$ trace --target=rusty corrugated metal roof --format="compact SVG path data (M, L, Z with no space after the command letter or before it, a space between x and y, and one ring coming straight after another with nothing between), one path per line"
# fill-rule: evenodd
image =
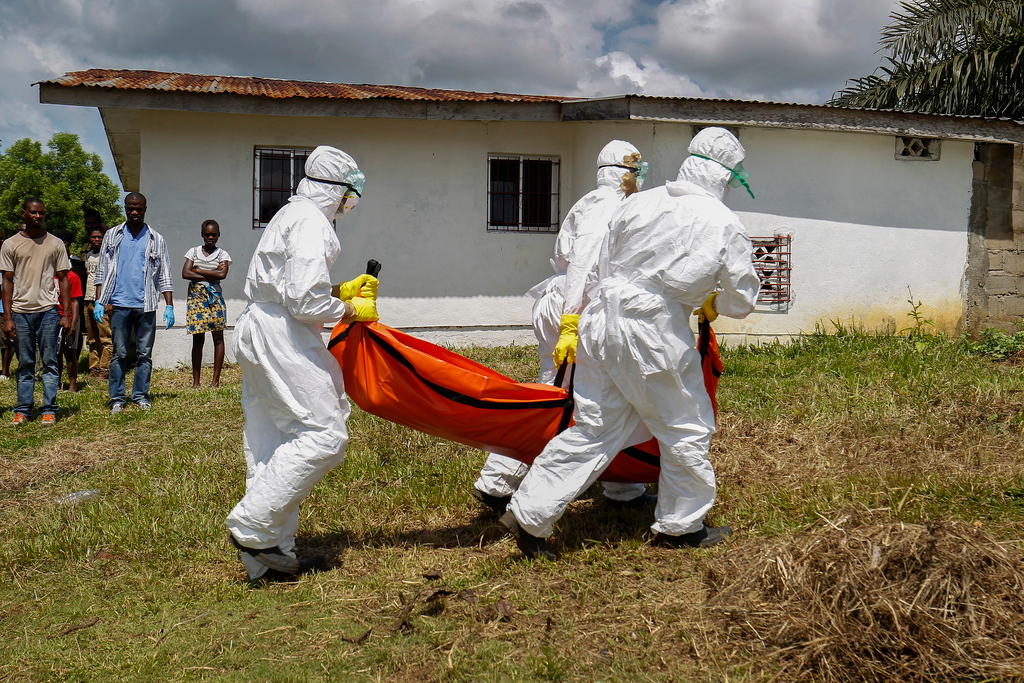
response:
M752 100L728 98L678 96L634 94L596 98L581 98L577 101L612 99L619 99L626 97L642 100L662 100L688 102L700 102L759 106L766 105L826 110L859 111L917 115L933 117L1009 122L1019 124L1024 122L1010 117L1000 117L983 115L939 113L918 110L864 107L847 107L822 103L790 102L767 100Z
M539 103L571 101L578 98L501 93L490 93L385 85L351 84L273 79L269 78L206 75L124 69L91 69L82 71L70 72L58 78L40 83L71 87L95 87L125 90L155 90L214 94L220 93L281 99L292 98L319 99L388 99L434 101L512 102Z
M630 94L591 98L451 90L388 85L331 83L327 82L286 80L269 78L209 75L126 69L89 69L84 71L69 72L58 78L37 83L67 87L100 88L115 90L149 90L217 94L230 94L277 99L339 99L350 100L391 99L411 101L456 102L582 103L606 100L663 100L684 103L717 103L734 106L791 107L822 111L863 111L897 114L908 114L936 118L1009 122L1020 126L1023 122L1007 118L972 115L957 115L887 109L840 107L823 104L720 98Z

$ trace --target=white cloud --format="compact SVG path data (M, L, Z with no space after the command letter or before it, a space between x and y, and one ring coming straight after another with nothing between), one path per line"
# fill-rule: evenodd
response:
M258 23L283 27L286 32L308 33L315 41L319 36L337 51L325 50L336 72L352 73L347 78L364 81L489 90L513 90L559 94L575 87L580 72L587 69L592 60L602 54L604 30L630 20L632 1L596 0L581 11L580 3L567 0L419 0L383 0L363 6L356 21L351 13L335 9L338 3L320 0L289 7L267 0L240 0L242 10Z
M581 78L577 84L576 93L582 96L605 96L619 94L638 94L672 96L689 96L698 97L705 94L694 82L685 76L667 70L656 61L647 59L636 60L626 53L617 51L592 59L592 71Z
M37 0L5 0L0 5L0 99L0 140L26 136L45 139L57 129L78 132L91 150L107 149L95 110L39 104L31 83L89 67L145 69L530 93L603 96L630 92L677 96L726 96L820 102L850 78L870 72L880 61L875 51L879 30L897 0L591 0L378 0L357 5L347 0L309 0L298 4L273 0L51 0L49 12L40 12Z
M66 63L59 55L59 50L47 52L23 35L12 35L0 40L0 63L4 64L0 94L5 104L0 109L0 134L5 146L19 137L48 138L54 129L44 110L35 101L36 91L30 84L40 78L39 74L47 74L63 67Z
M707 89L724 94L773 99L824 99L843 85L846 79L871 72L881 60L876 53L880 30L898 0L858 0L852 3L833 0L791 0L768 2L761 0L669 0L659 6L652 52L668 69L687 74Z

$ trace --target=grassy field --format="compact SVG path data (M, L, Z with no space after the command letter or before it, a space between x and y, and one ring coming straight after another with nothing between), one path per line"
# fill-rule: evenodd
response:
M731 555L781 543L858 510L884 521L960 520L1003 542L1024 538L1024 460L1021 447L1024 380L1021 367L967 353L959 341L849 335L818 335L793 344L725 350L726 373L720 389L721 425L712 450L721 485L713 522L731 524L738 533L723 547L689 552L647 546L649 513L608 511L598 495L575 502L555 533L560 561L523 561L468 495L483 454L395 426L355 410L347 459L318 486L303 511L300 547L329 555L333 569L288 583L251 587L226 542L223 518L242 492L240 376L230 368L220 389L191 390L187 372L155 372L153 411L108 415L103 384L92 381L79 394L61 393L62 418L56 427L0 427L0 629L0 679L110 679L369 680L757 679L773 675L775 665L724 636L723 627L705 607L710 572ZM466 354L524 381L535 374L534 348L469 349ZM0 406L9 420L15 385L0 385ZM59 503L61 496L85 489L100 493L77 504Z

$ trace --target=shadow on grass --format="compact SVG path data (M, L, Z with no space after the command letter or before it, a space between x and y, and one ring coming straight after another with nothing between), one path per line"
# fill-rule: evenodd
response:
M81 407L77 405L58 405L57 417L60 419L66 419L81 412Z
M339 555L346 549L352 547L366 547L373 548L425 546L442 548L477 547L499 541L504 535L495 517L490 514L482 514L468 523L455 526L427 529L412 529L400 532L390 531L373 531L366 533L356 533L340 530L312 536L300 536L297 540L297 545L307 554Z
M479 516L466 523L454 526L360 533L356 533L340 530L318 535L300 536L297 544L304 553L327 557L332 567L341 565L333 560L346 549L352 547L367 547L371 548L424 546L439 548L478 548L498 542L505 536L504 529L498 524L496 516L489 512L481 512ZM597 543L611 544L643 538L653 520L653 509L614 509L599 501L583 501L569 509L558 524L558 532L553 538L555 550L569 552Z
M176 399L180 397L180 394L176 392L165 392L159 391L157 392L151 392L151 400L155 401L157 400L172 399Z

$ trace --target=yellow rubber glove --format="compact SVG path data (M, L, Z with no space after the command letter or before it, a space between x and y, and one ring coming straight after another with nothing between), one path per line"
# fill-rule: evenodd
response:
M580 316L577 314L564 314L561 316L559 336L553 352L552 357L556 366L560 366L563 362L575 363L576 359L576 352L578 341L578 325Z
M698 322L702 323L706 321L711 322L715 321L719 315L715 306L715 300L719 292L713 292L704 302L701 307L695 310L694 314L698 316Z
M332 295L343 301L348 301L356 297L374 299L376 298L379 285L377 278L367 274L363 274L352 280L338 284L332 291Z
M370 322L379 320L375 299L371 298L355 297L346 302L353 307L354 315L347 320L350 322Z

